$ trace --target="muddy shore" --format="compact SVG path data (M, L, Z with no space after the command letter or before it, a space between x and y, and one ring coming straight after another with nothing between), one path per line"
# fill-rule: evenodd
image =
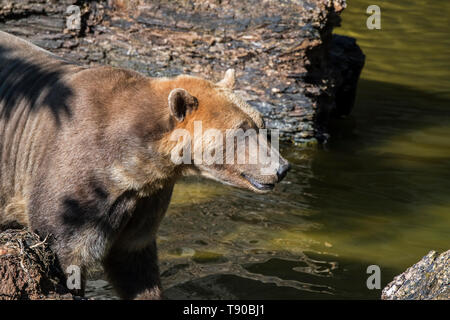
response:
M20 229L7 229L0 232L0 300L26 300L59 299L70 300L74 298L69 292L65 284L65 275L59 267L56 257L49 248L49 238L42 239L36 234Z

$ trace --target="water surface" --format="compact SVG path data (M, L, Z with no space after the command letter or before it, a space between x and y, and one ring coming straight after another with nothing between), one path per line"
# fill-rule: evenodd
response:
M343 16L343 26L334 32L355 37L368 58L359 85L355 109L352 116L332 122L332 139L326 147L316 150L284 146L282 152L293 165L293 169L272 194L257 195L201 179L186 179L176 186L174 197L159 234L159 243L163 284L168 298L231 299L235 298L316 299L379 298L382 291L366 289L367 266L375 264L380 266L382 287L431 250L443 251L450 249L450 92L448 19L450 3L445 1L373 1L351 0ZM377 3L381 6L382 30L366 29L366 7ZM89 295L94 297L115 298L106 281L90 282Z

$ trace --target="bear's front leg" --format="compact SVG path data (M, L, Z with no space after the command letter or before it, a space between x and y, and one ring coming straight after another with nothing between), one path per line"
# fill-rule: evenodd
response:
M157 254L156 241L153 241L149 246L143 249L133 251L120 248L112 248L104 260L103 265L106 275L116 291L122 299L158 300L162 298L161 286L160 281Z
M72 295L80 297L84 297L86 288L87 272L86 265L80 257L79 250L74 250L70 241L64 241L67 240L61 237L57 240L53 240L51 244L52 251L57 255L59 266L60 266L64 276L65 276L64 283Z

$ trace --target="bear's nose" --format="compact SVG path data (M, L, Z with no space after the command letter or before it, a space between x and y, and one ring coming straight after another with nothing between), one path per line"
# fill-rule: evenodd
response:
M279 182L285 177L287 173L290 169L291 167L290 163L285 163L278 168L277 172L278 182Z

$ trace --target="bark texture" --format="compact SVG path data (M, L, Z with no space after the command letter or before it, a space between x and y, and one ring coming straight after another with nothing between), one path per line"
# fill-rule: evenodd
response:
M81 64L106 64L133 69L151 76L171 76L183 73L195 74L212 79L219 80L226 68L235 68L238 76L237 88L246 100L263 113L268 127L280 129L281 139L300 144L308 144L327 141L327 123L330 116L341 116L349 114L353 106L358 78L364 63L364 56L353 38L332 35L333 28L340 24L340 14L346 6L345 0L289 0L285 1L265 0L190 0L164 0L142 1L134 0L84 1L65 0L61 1L31 0L14 1L0 0L0 29L30 40L36 44L68 59L77 61Z

